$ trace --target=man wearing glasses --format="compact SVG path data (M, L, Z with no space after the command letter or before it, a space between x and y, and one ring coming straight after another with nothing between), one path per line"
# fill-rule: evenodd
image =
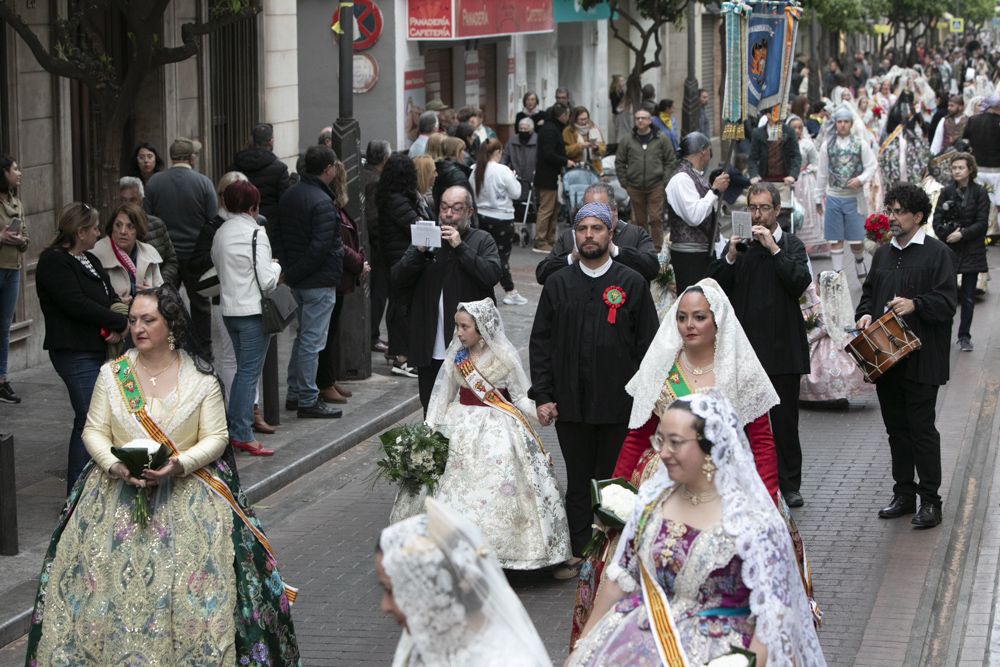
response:
M897 363L877 380L876 388L890 448L894 483L892 501L878 513L879 518L892 519L917 512L910 522L915 528L924 529L939 525L942 519L939 489L941 481L940 435L935 426L935 405L939 387L949 380L949 358L952 323L957 307L957 283L952 252L944 243L925 234L922 226L931 213L930 199L918 185L900 182L886 191L885 200L893 239L875 252L856 312L856 326L860 331L890 310L900 317L920 340L923 346ZM918 512L915 499L919 494L921 501Z
M392 283L400 287L414 287L410 318L410 348L409 363L417 368L420 400L425 414L435 380L454 332L453 318L459 303L491 298L495 301L494 286L500 279L502 270L498 249L493 237L486 231L470 228L473 205L472 194L463 186L452 186L442 194L439 212L441 232L441 248L428 248L411 245L392 269Z
M644 106L634 113L634 130L620 140L615 157L615 173L629 194L631 207L631 222L645 229L650 235L658 253L663 243L663 231L662 216L666 182L673 172L677 162L677 157L670 140L652 125L651 111Z
M778 458L779 489L790 508L805 504L800 492L802 457L798 429L798 407L801 376L810 373L809 349L799 299L812 280L804 244L797 237L783 233L777 221L781 200L775 184L759 181L748 190L748 209L752 216L752 240L732 236L722 257L713 263L708 274L717 280L730 298L735 313L780 399L780 403L769 412Z

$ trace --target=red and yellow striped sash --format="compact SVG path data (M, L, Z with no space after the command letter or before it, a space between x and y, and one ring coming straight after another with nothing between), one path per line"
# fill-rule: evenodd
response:
M679 640L677 630L670 613L670 606L661 588L648 573L640 559L639 566L643 596L653 636L662 662L665 667L689 667L688 661Z

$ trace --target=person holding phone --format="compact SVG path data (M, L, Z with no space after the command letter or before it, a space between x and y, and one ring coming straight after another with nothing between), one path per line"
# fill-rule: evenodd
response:
M7 379L9 340L10 329L19 292L22 256L29 244L28 232L23 220L24 212L18 193L21 182L21 172L16 161L11 156L2 156L0 160L0 222L0 402L16 404L22 401L13 389Z
M566 149L566 154L569 159L579 162L589 163L596 174L602 175L603 167L601 159L606 153L606 144L599 128L594 124L586 107L578 106L571 111L570 122L563 130L562 136Z

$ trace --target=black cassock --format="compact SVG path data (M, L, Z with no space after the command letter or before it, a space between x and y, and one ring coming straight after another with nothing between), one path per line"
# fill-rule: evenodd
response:
M535 316L529 349L532 383L529 395L539 405L555 401L558 415L555 425L567 472L566 508L574 556L580 557L592 533L592 512L590 498L590 480L611 477L626 431L633 401L625 389L651 343L659 324L647 282L639 273L617 262L612 262L608 271L600 277L587 276L578 263L559 270L546 280ZM613 287L625 292L625 300L617 310L614 324L608 322L609 307L605 302L605 291Z

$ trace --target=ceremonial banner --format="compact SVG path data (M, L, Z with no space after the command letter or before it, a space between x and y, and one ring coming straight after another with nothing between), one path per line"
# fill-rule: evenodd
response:
M747 36L747 23L753 8L747 0L732 0L722 4L721 10L724 16L725 26L725 52L727 56L724 89L724 96L722 112L723 127L722 140L741 140L745 138L743 123L747 101L747 81L744 74L746 70Z

